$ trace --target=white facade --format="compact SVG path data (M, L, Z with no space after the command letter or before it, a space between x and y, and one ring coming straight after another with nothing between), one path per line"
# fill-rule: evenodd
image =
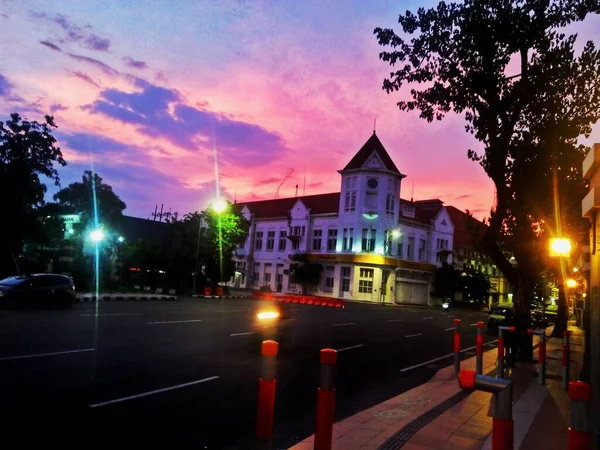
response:
M271 290L286 293L301 293L302 287L294 281L290 269L289 255L306 252L312 261L322 264L324 268L319 285L310 293L316 295L373 302L429 304L433 272L443 257L449 261L453 243L453 225L441 201L416 202L400 200L401 182L405 175L400 173L374 133L345 168L341 171L341 190L337 193L243 203L237 205L242 214L251 221L250 235L244 245L238 249L235 260L238 269L232 282L235 286L257 289L268 285Z

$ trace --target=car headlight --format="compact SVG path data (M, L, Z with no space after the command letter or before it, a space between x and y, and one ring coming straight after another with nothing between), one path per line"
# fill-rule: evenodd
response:
M449 307L449 303L446 302L442 304L442 306L444 309L448 309Z
M274 311L265 311L257 314L257 318L260 320L266 320L275 319L279 317L279 313Z

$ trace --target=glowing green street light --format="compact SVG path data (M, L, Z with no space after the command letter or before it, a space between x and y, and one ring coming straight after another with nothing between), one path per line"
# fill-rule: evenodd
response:
M222 213L227 209L228 205L227 201L223 199L218 199L213 203L212 208L217 214L221 214Z
M117 238L117 242L119 243L123 243L125 240L126 239L122 236L120 236Z

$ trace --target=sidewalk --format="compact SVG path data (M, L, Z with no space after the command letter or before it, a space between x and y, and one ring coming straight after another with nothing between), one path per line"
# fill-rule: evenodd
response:
M471 392L461 391L453 371L453 366L438 371L429 382L335 424L333 430L333 450L374 449L389 450L401 448L405 450L461 449L491 449L492 420L491 416L492 394L483 392ZM547 385L537 385L537 367L530 364L519 364L510 376L513 381L513 414L515 425L515 449L554 449L565 448L569 404L566 392L560 388L562 339L552 338L547 342ZM571 379L575 378L580 370L583 345L583 334L579 329L571 328L572 333L571 344ZM497 348L485 352L483 356L483 374L489 374L496 369ZM293 446L291 450L308 450L313 448L314 435ZM461 362L461 369L475 369L475 356ZM534 346L538 342L534 336Z

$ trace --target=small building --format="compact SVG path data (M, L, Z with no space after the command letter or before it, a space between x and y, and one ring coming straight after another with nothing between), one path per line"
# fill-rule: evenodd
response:
M340 192L289 198L239 203L235 206L251 223L249 237L238 250L235 257L237 272L232 284L237 287L259 289L268 286L271 290L286 293L298 293L302 290L290 269L290 254L307 254L310 260L321 264L324 268L320 282L311 294L378 303L430 304L433 272L444 261L451 262L452 255L454 227L446 209L439 200L417 202L401 199L401 184L405 176L399 170L375 133L374 133L343 169L338 171L341 177Z

